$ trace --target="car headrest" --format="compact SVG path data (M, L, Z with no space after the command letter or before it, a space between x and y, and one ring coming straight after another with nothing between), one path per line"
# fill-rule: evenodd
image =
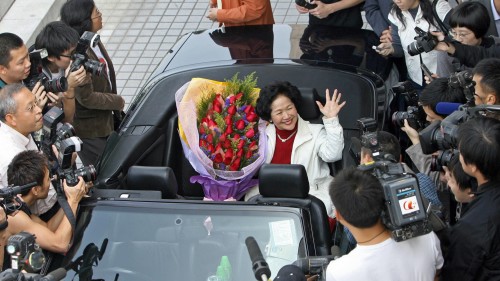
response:
M301 99L297 109L300 116L305 120L309 121L313 121L317 119L322 115L316 103L319 100L319 96L315 88L299 88L301 95Z
M127 178L127 188L134 190L160 190L162 194L162 199L176 199L177 197L178 185L174 173L170 167L161 167L139 166L131 166L128 171Z
M303 198L307 197L309 193L309 183L306 171L304 166L296 164L265 164L260 168L259 175L259 191L262 196L265 197Z

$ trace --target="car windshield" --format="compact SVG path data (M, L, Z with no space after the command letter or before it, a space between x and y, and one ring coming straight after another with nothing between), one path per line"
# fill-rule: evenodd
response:
M204 281L213 275L232 274L231 280L256 280L252 272L252 264L244 240L251 235L255 238L274 276L282 266L292 263L298 258L299 244L303 245L302 223L298 211L283 211L291 208L274 208L282 211L271 211L267 208L259 210L256 206L241 206L218 204L172 204L177 208L153 207L151 203L148 208L133 208L125 206L97 206L91 211L84 211L83 216L93 217L86 229L74 259L81 256L80 273L69 272L66 280L71 280L74 274L79 275L79 280L88 280L82 277L91 274L91 279L118 280L181 280ZM99 250L104 252L97 266L91 267L93 256L99 256ZM230 266L222 266L217 273L221 260L227 258ZM107 246L103 246L104 240Z

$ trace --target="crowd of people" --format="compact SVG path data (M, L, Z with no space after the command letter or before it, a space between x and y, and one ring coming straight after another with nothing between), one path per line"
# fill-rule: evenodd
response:
M329 164L342 158L344 148L344 134L338 114L346 104L338 90L325 90L325 103L316 102L322 117L322 124L313 124L302 119L298 112L300 91L292 82L280 81L264 86L257 101L256 114L267 123L268 148L267 163L304 165L309 179L310 194L322 200L329 216L340 222L355 249L328 264L326 280L500 280L500 161L500 122L496 111L462 121L453 133L454 149L441 171L434 168L436 157L423 153L429 145L414 127L406 119L398 128L388 127L405 132L411 144L403 146L397 137L387 132L377 131L378 151L362 146L359 160L362 169L345 168L333 177ZM82 178L73 186L63 183L68 209L61 208L52 180L49 159L38 151L39 147L32 135L43 126L43 114L53 107L62 107L65 122L71 123L84 145L78 154L84 165L96 164L104 149L107 138L120 120L125 101L117 92L113 63L102 43L85 47L81 39L102 29L102 15L93 0L69 0L61 7L61 20L47 24L37 36L33 48L28 48L18 36L12 33L0 33L0 142L2 149L0 156L0 188L36 183L34 187L19 196L17 211L8 215L0 209L0 246L4 246L9 236L25 231L34 234L37 242L43 249L64 254L71 245L73 229L70 214L76 215L78 205L88 188ZM394 63L399 71L399 80L407 80L418 93L418 105L425 114L425 123L432 124L443 121L451 112L443 113L438 108L439 103L457 103L471 106L500 105L500 58L500 49L497 45L500 25L500 10L495 1L478 0L458 3L442 0L314 0L297 1L297 12L309 14L309 24L355 28L362 28L361 10L365 9L368 22L380 39L377 52ZM386 199L380 180L364 168L379 160L380 154L386 160L403 165L405 173L416 175L424 199L438 208L447 228L437 235L433 232L396 243L381 217L386 207ZM225 26L274 24L270 0L234 1L211 1L206 17ZM41 58L41 74L49 80L66 78L68 87L59 93L48 92L40 81L30 86L25 82L37 68L32 66L31 54L41 49L47 49L47 57ZM430 48L415 45L415 37L422 36L418 27L436 44ZM79 54L94 62L94 66L74 63ZM461 81L456 74L467 70L472 74ZM4 269L11 265L1 249L0 256L4 258ZM258 193L257 187L248 191L247 199ZM431 74L423 72L421 65L426 65Z

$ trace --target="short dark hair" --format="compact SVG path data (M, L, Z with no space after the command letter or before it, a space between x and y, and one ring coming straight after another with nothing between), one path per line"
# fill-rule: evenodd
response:
M500 121L496 119L488 117L479 117L470 120L460 125L458 129L458 139L459 149L465 163L475 165L484 177L489 181L495 181L500 180L500 160Z
M377 139L379 147L379 151L385 155L391 155L394 157L393 161L399 162L401 155L401 148L400 143L397 137L389 132L383 131L377 131ZM360 146L363 153L371 155L374 154L372 150L366 147ZM359 144L361 146L361 140L360 142L358 138ZM387 160L393 160L388 158Z
M448 78L436 78L429 84L423 89L419 97L419 101L422 106L429 106L431 110L442 117L446 116L436 112L436 107L439 102L462 103L466 103L466 98L462 88L460 87L454 87L450 86L448 82Z
M368 172L353 168L346 168L338 174L330 185L329 193L334 206L343 218L350 224L359 228L367 228L375 225L380 218L385 205L385 201L383 187L376 177Z
M287 81L277 81L268 85L261 89L256 105L255 109L258 116L262 119L266 121L271 121L271 104L278 96L282 95L288 97L292 101L296 108L301 98L301 94L298 88Z
M12 58L11 53L10 55L11 50L15 50L21 48L24 44L23 40L18 36L15 34L5 32L7 33L0 33L0 65L7 67Z
M481 86L490 92L494 92L497 98L497 103L499 103L500 95L500 59L494 58L482 59L473 69L473 74L481 76Z
M463 2L454 8L451 12L449 19L449 23L451 28L458 27L464 27L470 29L474 34L476 38L481 38L485 36L488 30L490 23L490 19L488 11L486 7L482 3L474 1L468 2Z
M77 31L80 37L85 31L91 31L92 27L92 12L95 6L94 0L68 0L62 7L60 12L61 16L61 20L71 27Z
M59 58L61 54L73 47L78 43L79 37L78 32L74 29L69 26L65 23L61 21L55 21L46 25L38 35L35 42L35 48L38 49L44 48L48 51L48 56Z
M8 184L18 186L25 185L34 182L38 183L36 185L42 186L44 182L45 173L49 172L48 171L48 161L45 155L38 151L34 150L29 150L18 153L12 160L8 167L7 173L8 177ZM23 195L29 194L29 190L22 194Z
M471 188L472 192L477 190L477 180L473 177L467 174L463 169L459 160L459 154L455 154L450 160L447 166L450 172L453 176L457 183L460 190L464 191L468 188Z
M6 119L6 115L15 113L17 109L17 103L14 98L16 94L22 91L22 90L27 87L20 83L16 83L12 84L8 84L3 87L0 91L0 120L5 123Z

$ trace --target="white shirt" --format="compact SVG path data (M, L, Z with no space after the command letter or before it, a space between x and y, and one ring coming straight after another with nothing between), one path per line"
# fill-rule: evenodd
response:
M432 231L431 233L421 236L400 242L396 242L391 238L375 245L371 245L367 246L359 245L347 255L341 257L331 262L327 267L326 278L327 281L352 280L360 281L367 280L399 281L403 280L408 281L430 281L434 280L436 271L442 267L444 261L441 252L439 240Z
M0 156L0 188L8 187L7 174L8 166L14 157L22 151L33 150L39 151L31 135L26 137L11 127L0 121L0 147L1 151ZM57 195L55 190L51 183L47 199L41 200L37 200L36 204L30 210L35 214L42 214L49 210L54 205L57 200Z

